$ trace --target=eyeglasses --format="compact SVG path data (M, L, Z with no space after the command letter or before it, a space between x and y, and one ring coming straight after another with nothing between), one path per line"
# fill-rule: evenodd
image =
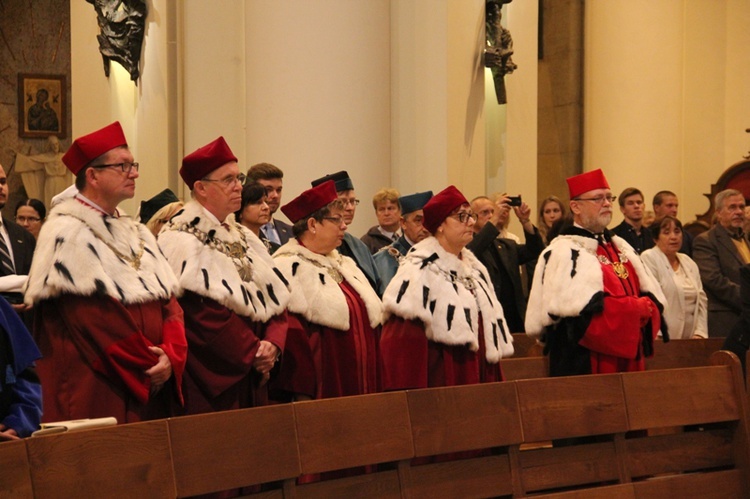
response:
M605 200L612 204L616 200L617 196L613 195L609 195L605 196L601 195L591 198L574 198L575 201L589 201L593 202L597 204L603 204Z
M467 223L469 219L473 219L475 221L477 220L477 216L475 213L471 212L460 212L449 216L456 218L459 222L463 224Z
M245 174L241 173L235 176L230 175L221 179L214 179L204 178L200 180L203 182L217 182L221 183L223 187L228 188L233 187L237 182L240 186L244 186L247 179Z
M323 217L324 220L326 220L330 221L336 225L339 226L342 224L344 219L343 216L339 216L335 217Z
M346 206L350 204L355 207L360 204L360 200L355 198L353 199L342 199L344 198L340 199L343 205Z
M37 217L33 217L17 216L16 218L15 216L15 221L19 223L32 222L40 222L41 218Z
M139 170L139 162L123 162L121 163L110 164L96 165L92 165L92 168L98 168L119 167L123 173L128 174L134 169L137 173Z

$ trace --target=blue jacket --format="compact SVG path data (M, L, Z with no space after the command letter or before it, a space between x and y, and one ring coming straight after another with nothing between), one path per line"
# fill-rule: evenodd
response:
M19 316L5 299L0 298L0 361L0 419L6 427L14 429L20 437L26 437L39 428L42 412L42 395L41 386L34 367L34 361L40 358L41 354L28 331Z
M399 262L396 256L391 252L395 250L402 256L406 255L411 246L403 235L399 239L390 245L383 248L373 256L374 263L380 279L380 283L378 292L382 296L391 280L395 275L399 266Z
M373 259L372 255L366 245L359 239L347 232L345 232L344 239L338 249L340 253L353 259L368 279L373 289L377 292L379 288L379 277Z

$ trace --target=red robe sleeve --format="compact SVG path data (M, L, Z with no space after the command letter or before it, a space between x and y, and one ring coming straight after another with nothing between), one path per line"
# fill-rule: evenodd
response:
M596 352L622 358L633 359L637 357L642 338L641 325L641 314L637 297L628 296L616 297L606 296L604 300L604 307L602 312L594 315L584 335L579 342L581 346Z
M273 317L267 322L265 323L262 340L268 341L277 347L280 353L283 353L285 348L288 328L288 314L285 310L283 313Z
M422 388L428 387L428 343L422 322L417 320L405 320L396 316L391 316L382 328L379 348L381 367L381 387L382 391Z
M260 323L239 315L214 300L187 291L179 300L181 305L187 312L185 316L185 326L189 347L187 366L193 380L208 397L216 397L244 378L250 373L261 339L267 339L282 349L286 340L287 321L284 315L277 316L269 322L267 327Z
M149 398L150 378L144 372L158 362L158 356L150 351L148 346L157 346L146 338L128 309L121 303L109 297L94 300L90 297L64 295L59 298L58 309L73 341L77 346L82 355L96 371L113 380L121 382L141 404L146 404ZM169 331L170 341L175 343L175 350L179 351L179 326L172 324Z
M184 406L184 401L182 391L182 380L187 358L187 342L185 333L183 312L175 297L173 295L167 303L162 307L163 324L162 329L162 342L157 346L163 349L170 361L180 404Z

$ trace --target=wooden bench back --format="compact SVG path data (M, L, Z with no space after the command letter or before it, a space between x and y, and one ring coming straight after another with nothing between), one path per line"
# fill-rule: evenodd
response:
M34 496L47 498L92 497L122 498L143 497L174 497L176 493L170 451L170 446L166 419L147 422L38 437L25 440L31 473Z
M293 481L287 481L285 489L288 494L300 497L344 497L361 496L384 497L401 497L398 475L394 465L387 469L373 473L350 476L340 471L358 467L398 461L411 458L414 454L406 391L389 393L293 403L295 415L301 470L304 475L339 471L341 477L334 473L328 473L327 480L305 485L295 485Z
M509 458L507 452L499 448L522 443L522 433L515 385L511 383L493 383L489 384L407 391L412 434L416 457L439 456L443 458L430 459L431 463L414 466L404 461L400 467L403 497L487 497L513 493ZM465 451L478 451L467 455Z
M543 348L541 344L537 343L536 339L533 339L525 333L512 333L514 351L513 358L536 356L541 356Z
M464 497L468 496L623 497L747 497L750 486L750 438L748 434L748 400L738 359L730 352L718 352L709 366L622 374L532 379L489 384L418 390L308 402L148 422L41 437L0 444L0 496L35 497L173 497L216 492L261 483L284 481L273 490L260 494L266 497ZM330 480L297 485L297 478L332 472ZM375 472L351 476L339 471L366 465ZM652 429L681 428L664 434Z
M33 497L31 475L26 448L24 441L14 441L10 442L0 442L0 498L28 498Z
M721 351L713 356L714 366L620 374L517 381L519 402L525 442L555 441L555 445L529 450L514 449L512 455L514 468L518 473L517 496L579 487L609 496L609 486L625 497L717 497L743 497L749 488L750 456L747 422L747 398L743 387L741 369L735 355ZM698 427L703 431L681 431L671 434L649 434L646 430L676 426Z
M710 358L713 353L722 349L724 338L708 338L704 339L678 339L665 343L660 340L654 341L654 356L646 359L646 370L681 368L705 366L710 365Z
M298 452L294 411L292 405L280 405L247 410L240 410L168 419L169 433L177 492L180 497L215 492L296 477L301 471Z

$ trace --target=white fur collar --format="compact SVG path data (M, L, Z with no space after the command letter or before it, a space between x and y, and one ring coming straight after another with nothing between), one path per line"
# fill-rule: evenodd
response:
M555 238L539 257L529 298L525 323L525 329L530 336L537 337L541 335L545 328L565 317L574 317L579 315L596 293L603 291L603 270L596 254L598 243L596 239L574 235L563 235ZM612 242L619 252L630 261L639 280L641 293L650 293L662 304L666 303L661 287L648 269L644 266L636 252L626 241L618 236L612 235Z
M479 347L477 325L480 312L482 317L487 360L494 363L513 354L512 337L505 322L503 311L495 295L486 269L469 250L463 249L460 258L444 250L435 237L429 237L411 248L403 260L396 274L388 286L383 297L386 318L393 314L408 320L416 319L423 322L427 339L449 345L468 345L472 351L477 351Z
M179 280L180 293L187 290L214 300L238 314L259 321L265 321L285 311L289 298L287 284L276 268L265 246L260 239L244 227L236 223L231 213L224 222L225 226L217 223L199 203L191 200L159 233L159 245Z
M358 294L365 304L370 324L374 328L381 324L382 316L382 303L370 285L366 277L351 258L341 255L335 249L327 255L321 255L313 252L298 243L293 237L273 254L277 266L290 282L291 296L288 311L300 314L312 323L344 331L350 328L349 311L345 295L333 277L338 272Z
M154 237L146 227L125 216L117 218L105 215L83 204L75 199L69 199L54 207L40 233L25 293L25 300L28 305L64 294L87 296L96 294L107 295L126 304L141 303L170 297L176 289L176 280L168 264L159 250Z

